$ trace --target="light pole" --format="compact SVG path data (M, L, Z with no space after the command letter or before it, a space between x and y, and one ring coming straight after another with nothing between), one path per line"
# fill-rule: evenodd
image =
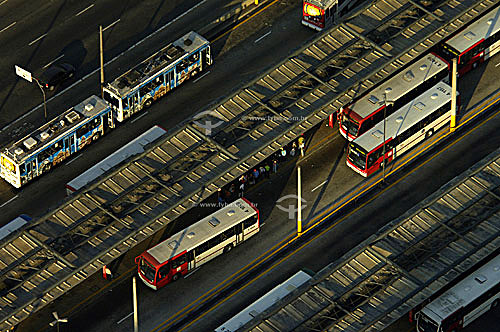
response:
M38 79L34 78L33 78L41 90L43 95L44 114L45 121L47 122L47 115L46 102L46 98L45 91L43 87L40 83Z
M385 184L385 167L386 141L386 111L388 106L392 106L393 102L387 100L387 94L392 91L392 88L388 87L385 89L384 96L384 102L383 100L384 105L383 124L383 159L382 163L383 169L383 181Z
M30 72L16 65L15 66L16 75L17 75L30 82L34 80L38 85L41 90L43 95L44 105L44 114L45 119L46 123L47 121L46 98L44 89L43 88L38 79L34 78Z
M54 316L55 320L48 324L51 326L57 325L57 332L59 332L59 323L67 323L68 321L68 319L66 318L59 318L57 312L52 312L53 316Z

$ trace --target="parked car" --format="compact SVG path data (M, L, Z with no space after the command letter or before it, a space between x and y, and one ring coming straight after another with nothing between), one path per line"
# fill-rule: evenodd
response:
M48 89L51 91L55 89L55 87L66 81L74 76L75 72L75 68L71 64L67 63L61 63L54 65L50 66L41 76L40 80L43 87Z

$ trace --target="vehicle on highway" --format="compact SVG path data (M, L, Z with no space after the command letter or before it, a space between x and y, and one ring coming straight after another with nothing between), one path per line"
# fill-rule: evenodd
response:
M66 188L67 193L69 196L95 180L117 165L123 162L123 161L143 152L144 152L145 146L162 136L167 132L159 126L155 126L150 129L133 140L90 168L67 183Z
M14 187L19 188L33 179L47 172L53 167L96 140L115 126L112 110L101 98L93 95L83 101L21 139L7 144L6 148L0 152L0 176Z
M443 82L439 82L435 86L428 90L381 121L368 131L349 143L346 164L362 176L368 176L381 168L384 162L387 164L428 138L449 123L451 114L451 87Z
M56 87L74 76L75 72L75 67L68 63L61 63L50 66L40 77L40 82L44 88L48 89L51 91L55 89Z
M415 313L414 317L416 321L416 328L418 332L452 332L461 330L490 309L500 309L500 255L498 255L482 266L475 270L444 293L426 305Z
M143 109L151 106L153 102L184 82L207 68L212 62L211 49L210 44L206 39L195 32L191 31L171 44L163 48L136 66L104 86L104 98L113 108L117 114L116 119L121 122Z
M341 16L345 15L348 12L358 3L367 0L303 0L303 7L302 24L315 30L320 31L333 25L334 21Z
M384 113L386 117L425 91L432 87L439 81L449 76L449 64L437 55L430 53L399 72L391 78L378 86L354 102L339 110L337 118L339 125L339 130L342 135L349 140L353 140L367 131L384 118ZM392 107L387 108L384 102L385 98L392 103Z
M475 21L463 30L444 42L438 45L435 51L449 62L454 58L458 58L458 73L460 76L477 67L477 65L488 59L500 51L500 7L497 7L479 19Z
M143 282L152 289L156 290L177 279L223 253L229 251L235 246L255 235L260 230L259 219L259 210L245 198L241 198L226 205L214 213L204 218L192 225L182 230L155 246L147 250L135 259L138 269L138 275Z

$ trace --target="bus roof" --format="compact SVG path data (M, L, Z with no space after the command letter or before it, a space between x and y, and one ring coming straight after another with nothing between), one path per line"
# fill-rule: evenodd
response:
M497 285L500 281L500 255L497 256L462 280L446 292L425 306L421 311L428 317L436 322L440 322L456 311L456 310L469 304L475 299Z
M295 290L307 281L308 281L313 277L304 271L298 271L294 275L271 290L230 319L216 329L215 332L235 332L242 326L253 319L257 315L261 313Z
M25 137L7 146L4 152L4 154L17 163L23 163L29 157L34 154L39 152L42 148L54 142L64 136L75 128L109 108L105 102L99 97L92 95L80 103L61 114L54 119L40 127Z
M380 85L352 104L347 107L362 118L367 117L378 109L383 106L384 98L384 92L387 92L387 100L397 100L410 91L427 80L433 77L440 72L444 70L448 70L448 64L444 60L433 54L428 54Z
M0 228L0 240L2 240L9 235L22 227L30 221L31 221L31 217L28 216L23 214L17 217L5 225Z
M71 193L81 188L94 180L112 168L131 156L144 152L144 147L166 133L166 131L158 126L154 126L130 142L84 172L66 184L66 187Z
M111 82L106 84L107 88L122 98L126 96L138 86L162 70L173 66L174 63L195 51L204 45L210 44L205 38L193 31L191 31L172 43L166 46Z
M399 134L407 130L415 123L423 119L434 111L444 105L451 100L451 87L447 84L441 81L433 87L422 94L409 103L405 105L386 118L385 128L385 139L394 138ZM383 143L383 121L381 121L372 128L354 140L353 143L357 144L367 152L371 151Z
M456 49L460 54L475 44L480 41L488 38L500 30L500 6L487 14L447 41L446 44Z
M307 4L311 4L317 7L322 9L326 9L331 7L336 4L337 4L338 0L304 0L304 3Z
M146 251L161 264L165 262L179 253L193 249L199 244L204 242L211 237L224 231L230 227L242 221L251 216L255 215L257 212L248 202L243 199L238 199L192 225L180 231L166 240Z

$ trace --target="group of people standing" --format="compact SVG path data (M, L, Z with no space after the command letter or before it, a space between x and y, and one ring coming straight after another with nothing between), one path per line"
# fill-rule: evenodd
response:
M218 190L218 203L222 205L244 195L245 191L251 186L265 179L269 179L271 174L277 173L278 169L278 164L284 162L289 158L293 158L300 155L304 156L304 138L302 134L297 140L286 146L280 148L272 157L241 176L237 181L235 181L221 189L220 187Z

